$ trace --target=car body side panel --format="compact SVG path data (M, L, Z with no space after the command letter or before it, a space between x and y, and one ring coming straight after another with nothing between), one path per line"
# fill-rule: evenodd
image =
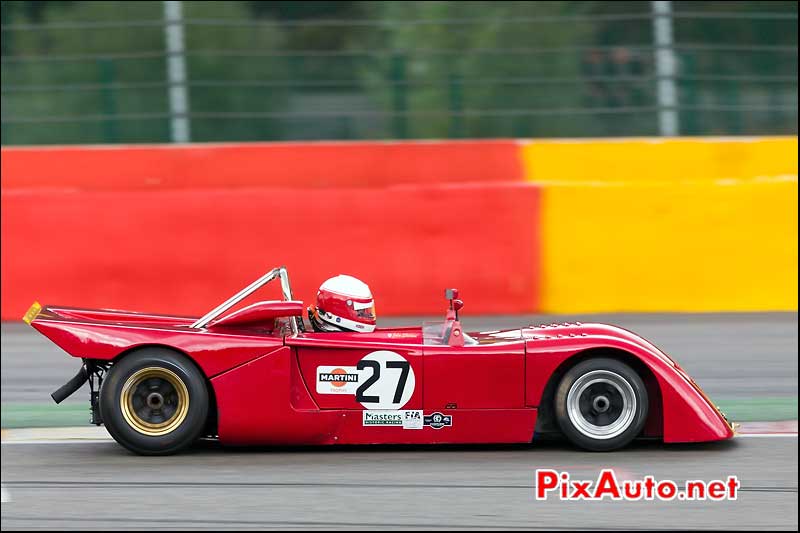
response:
M425 371L424 398L425 408L429 410L441 410L453 405L460 409L520 409L525 407L525 345L522 341L501 344L468 346L423 346Z
M438 428L425 426L421 429L406 429L394 426L363 426L363 410L319 410L300 407L313 405L313 401L300 376L298 363L289 347L285 347L215 377L211 381L217 398L218 410L218 433L220 441L227 445L302 445L325 444L402 444L531 442L537 414L537 409L457 410L440 412L452 416L451 425ZM424 415L433 414L425 409Z
M729 423L698 386L674 361L647 341L630 332L617 327L598 324L567 324L522 330L527 339L526 399L528 406L539 406L547 381L558 366L570 358L589 349L608 348L624 351L639 359L654 374L660 390L662 399L663 435L664 442L689 442L721 440L733 437L733 431Z
M297 362L290 347L282 347L274 352L257 358L211 379L217 400L218 416L218 435L221 443L232 445L295 445L334 444L342 417L338 411L322 411L310 407L314 405L297 368Z

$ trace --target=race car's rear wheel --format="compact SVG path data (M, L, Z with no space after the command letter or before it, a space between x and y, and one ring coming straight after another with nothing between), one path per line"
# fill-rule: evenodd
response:
M646 388L641 378L631 367L616 359L594 358L579 363L565 373L555 393L554 404L557 421L564 435L577 446L594 451L608 451L624 447L640 433L646 421L648 409L648 397Z
M121 392L120 407L123 417L128 424L142 434L149 436L158 436L168 434L183 423L189 411L190 401L186 385L171 369L155 366L139 369L127 379Z
M135 453L153 455L175 453L198 438L205 425L209 407L208 394L203 374L184 356L166 348L151 347L138 350L125 356L112 366L103 382L100 394L100 413L109 432L116 441Z

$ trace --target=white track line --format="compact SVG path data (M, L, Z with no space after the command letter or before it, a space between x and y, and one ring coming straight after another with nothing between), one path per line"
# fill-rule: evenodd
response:
M799 433L752 433L750 434L738 434L734 437L739 438L797 438Z
M11 500L10 494L8 492L4 486L0 486L1 498L0 498L2 503L10 502Z

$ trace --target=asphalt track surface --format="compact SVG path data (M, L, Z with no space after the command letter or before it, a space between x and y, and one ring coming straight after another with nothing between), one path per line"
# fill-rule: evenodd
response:
M134 456L112 442L42 443L7 443L2 445L2 483L11 500L2 504L2 529L87 529L126 528L149 529L409 529L561 529L580 528L603 529L798 529L798 446L796 437L755 437L701 445L667 445L645 441L619 452L603 454L580 452L561 442L515 446L365 447L227 449L205 442L178 456L149 458ZM717 315L624 315L578 318L608 321L639 332L675 357L713 397L797 397L797 313ZM572 502L534 499L534 472L538 467L567 471L573 479L593 479L605 467L614 468L620 478L693 479L714 480L737 474L742 486L738 501L704 501ZM76 372L77 363L21 325L3 325L2 370L2 403L39 401ZM467 330L553 321L550 317L515 317L464 319ZM414 322L414 319L382 321L383 325Z

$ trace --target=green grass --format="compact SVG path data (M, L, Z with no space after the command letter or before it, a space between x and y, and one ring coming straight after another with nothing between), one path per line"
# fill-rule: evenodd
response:
M90 415L89 407L88 403L58 405L44 403L36 404L2 403L2 428L49 427L82 426L89 425ZM764 397L762 398L714 398L714 400L730 420L738 422L792 420L798 419L798 397Z
M84 426L89 425L91 416L88 402L84 403L59 405L53 404L31 404L3 403L1 407L2 415L2 428L49 427Z
M798 397L782 397L776 398L764 397L762 398L711 398L730 420L740 422L794 420L798 419Z

